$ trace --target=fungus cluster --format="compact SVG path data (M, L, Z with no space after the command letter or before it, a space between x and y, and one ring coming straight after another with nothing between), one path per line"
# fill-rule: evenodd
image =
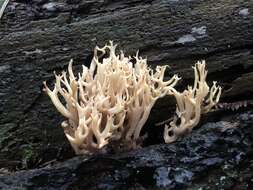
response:
M213 82L211 89L206 82L207 71L205 68L205 61L201 62L197 62L193 68L195 77L193 88L192 86L188 86L188 89L183 91L182 93L179 92L173 88L172 88L168 94L172 95L176 98L177 106L175 116L173 120L171 121L169 125L165 124L164 135L164 139L166 143L170 143L176 140L180 136L184 134L189 133L199 123L200 119L202 113L206 113L210 111L212 107L218 103L221 93L221 87L216 85L216 82Z
M216 86L215 82L210 90L206 82L207 71L205 69L205 63L198 62L194 67L195 75L194 87L190 87L182 93L177 92L174 87L180 78L176 74L169 81L164 81L164 77L166 66L157 66L155 71L148 67L147 60L138 56L138 52L133 58L125 56L123 52L118 55L115 53L116 46L111 43L101 48L96 47L94 51L94 55L89 68L83 65L82 72L75 76L72 69L72 59L68 66L68 72L63 72L60 74L55 74L56 81L53 90L50 90L45 81L44 84L44 91L48 94L56 108L66 119L61 125L65 134L76 154L87 154L97 152L110 142L115 141L127 142L130 147L135 148L140 137L141 130L147 120L151 110L157 99L169 95L175 96L177 103L176 116L169 126L165 125L164 138L166 143L172 142L185 133L191 131L192 128L198 124L201 112L207 112L218 102L222 88ZM179 118L181 121L178 126L176 122ZM59 97L63 97L63 101Z
M102 48L95 47L94 54L90 67L83 66L83 71L76 76L73 73L71 60L68 67L68 76L65 71L59 75L55 74L56 82L53 90L51 91L46 84L44 89L51 99L57 110L68 119L61 124L64 130L66 136L77 154L93 153L105 146L108 142L117 140L126 141L134 148L140 135L141 130L149 116L151 109L158 98L165 96L168 90L174 87L179 79L175 74L169 81L163 82L166 66L158 66L155 72L147 66L147 60L139 57L138 52L134 58L136 63L134 65L131 57L125 57L122 51L118 56L115 52L116 45L110 42L110 45L106 45ZM59 95L63 97L65 101L66 106L59 100ZM101 62L99 57L103 57Z

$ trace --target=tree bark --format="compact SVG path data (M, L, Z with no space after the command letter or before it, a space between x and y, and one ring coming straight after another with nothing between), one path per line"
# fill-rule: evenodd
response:
M218 122L210 122L181 140L169 145L164 144L154 145L130 152L115 154L98 155L90 157L84 156L75 157L64 162L56 163L43 168L13 173L0 174L0 188L7 189L49 189L53 190L62 189L118 189L172 189L176 190L181 189L244 189L252 189L253 167L252 162L253 156L252 151L253 139L252 137L253 111L224 117Z
M54 81L53 70L58 72L65 70L70 59L74 58L74 70L79 71L82 64L88 65L93 55L93 48L97 45L102 46L112 39L127 55L134 55L138 49L142 57L147 57L148 63L151 67L168 64L170 68L166 73L166 78L177 72L183 79L177 88L182 89L191 84L194 76L191 66L198 60L206 59L207 65L209 82L216 80L223 88L221 102L232 102L252 99L253 87L253 1L237 0L205 0L134 0L124 1L76 0L72 1L66 0L49 1L45 0L15 0L10 1L0 22L0 134L0 168L21 169L35 168L53 159L64 160L74 155L59 125L63 118L57 113L49 99L42 91L42 82L47 81L52 85ZM170 117L169 111L174 109L169 99L162 99L153 109L147 125L154 128L153 124Z

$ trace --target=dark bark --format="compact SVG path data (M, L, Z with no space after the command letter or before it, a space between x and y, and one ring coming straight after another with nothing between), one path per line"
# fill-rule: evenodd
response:
M253 185L252 181L253 177L253 166L252 162L253 156L252 148L253 144L253 139L252 137L253 111L224 117L218 122L211 122L207 123L193 133L179 141L168 145L154 145L141 149L125 153L105 155L97 155L92 157L82 156L73 158L66 161L43 168L9 174L4 174L0 175L0 188L6 189L90 189L178 189L211 189L232 189L236 190L241 189L252 189Z
M253 2L242 0L231 1L225 0L191 0L144 0L116 1L108 0L104 1L94 0L87 1L83 0L59 0L52 2L45 0L13 0L8 4L5 13L0 21L0 141L0 168L7 168L11 170L35 168L50 160L64 160L74 155L59 125L63 118L56 112L49 99L42 91L42 82L47 80L50 85L54 82L53 70L59 72L66 68L69 60L73 57L75 69L79 70L81 64L89 64L92 57L94 45L102 46L110 40L114 40L127 54L132 55L139 49L141 56L148 58L148 62L151 66L169 64L170 68L166 74L166 77L178 72L183 79L176 88L182 89L193 81L193 73L191 66L198 60L205 59L209 70L208 81L216 80L223 87L222 102L231 102L252 99L253 87ZM149 136L146 144L162 143L162 128L157 129L153 124L170 117L173 110L170 99L163 99L157 103L146 126Z

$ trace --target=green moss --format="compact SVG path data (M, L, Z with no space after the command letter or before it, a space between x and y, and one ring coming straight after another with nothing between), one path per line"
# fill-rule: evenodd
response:
M38 155L36 150L33 147L29 146L27 147L25 147L22 151L21 153L22 157L22 168L26 169L31 167L38 159Z

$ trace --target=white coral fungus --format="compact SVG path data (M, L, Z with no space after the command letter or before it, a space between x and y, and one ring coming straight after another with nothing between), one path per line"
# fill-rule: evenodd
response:
M218 102L221 94L221 87L216 85L215 81L210 89L206 82L207 70L205 70L205 61L201 62L197 62L193 68L195 76L194 87L189 86L187 90L185 90L181 93L177 91L173 88L169 91L169 95L174 95L177 103L176 114L173 121L170 122L169 126L165 125L164 135L164 139L166 143L170 143L176 140L180 136L191 131L198 124L200 120L201 113L205 113L210 111Z
M169 81L163 82L166 66L157 66L155 72L147 66L147 60L139 57L138 52L134 58L136 63L132 63L133 58L124 56L122 51L119 56L115 52L116 46L111 43L101 48L95 47L94 54L90 67L83 66L83 72L75 76L72 70L72 59L68 67L68 74L65 72L59 75L55 74L56 82L53 90L49 89L44 81L44 89L51 99L57 109L67 120L61 123L65 134L70 143L77 154L94 153L106 145L113 140L117 140L128 141L134 145L140 136L140 132L146 121L154 104L158 98L165 96L176 84L179 79L175 74ZM60 102L59 95L64 98L65 103Z

